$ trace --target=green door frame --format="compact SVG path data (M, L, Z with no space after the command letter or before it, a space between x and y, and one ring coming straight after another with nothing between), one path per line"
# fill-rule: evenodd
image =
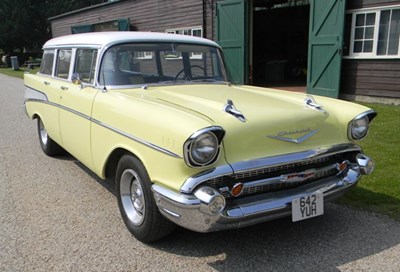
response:
M225 1L220 1L216 3L216 41L223 49L225 58L229 71L230 76L232 83L239 84L247 83L249 69L248 46L248 0L227 0Z
M309 39L308 64L307 83L307 93L332 97L336 98L339 97L339 93L341 73L341 68L344 30L345 12L345 0L310 0L310 16Z

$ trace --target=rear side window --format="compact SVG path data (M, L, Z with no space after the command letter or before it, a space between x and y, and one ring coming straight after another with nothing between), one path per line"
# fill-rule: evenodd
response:
M52 75L53 73L53 66L54 60L55 50L45 50L43 55L40 69L40 73L48 75Z
M58 51L57 63L57 67L56 76L57 77L64 79L68 79L69 75L70 63L71 65L72 50L70 49L62 49Z
M74 72L78 74L81 81L85 83L88 83L93 84L94 80L94 76L96 64L97 56L97 50L95 49L78 49L76 52L76 60Z

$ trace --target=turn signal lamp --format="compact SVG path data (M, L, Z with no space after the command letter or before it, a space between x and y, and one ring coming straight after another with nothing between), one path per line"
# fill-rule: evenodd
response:
M243 183L236 183L232 188L230 192L231 195L235 197L236 197L242 194L244 186L243 187Z

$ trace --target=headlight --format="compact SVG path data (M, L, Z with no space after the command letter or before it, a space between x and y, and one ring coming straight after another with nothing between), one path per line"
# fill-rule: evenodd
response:
M376 115L377 114L373 111L369 111L367 112L362 114L358 116L349 123L348 131L349 137L350 139L355 140L359 140L363 138L367 135L369 127L370 122Z
M220 146L221 141L224 134L223 128L216 127L218 128L213 128L201 130L192 135L186 142L184 146L185 160L188 165L196 167L208 165L216 161L218 157Z

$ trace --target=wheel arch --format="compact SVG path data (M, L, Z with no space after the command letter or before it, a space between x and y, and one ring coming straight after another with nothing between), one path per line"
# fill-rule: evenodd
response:
M105 178L114 178L115 176L117 167L120 160L124 155L130 155L136 158L144 165L143 160L133 152L121 147L118 147L111 152L105 164L104 170L104 174Z

